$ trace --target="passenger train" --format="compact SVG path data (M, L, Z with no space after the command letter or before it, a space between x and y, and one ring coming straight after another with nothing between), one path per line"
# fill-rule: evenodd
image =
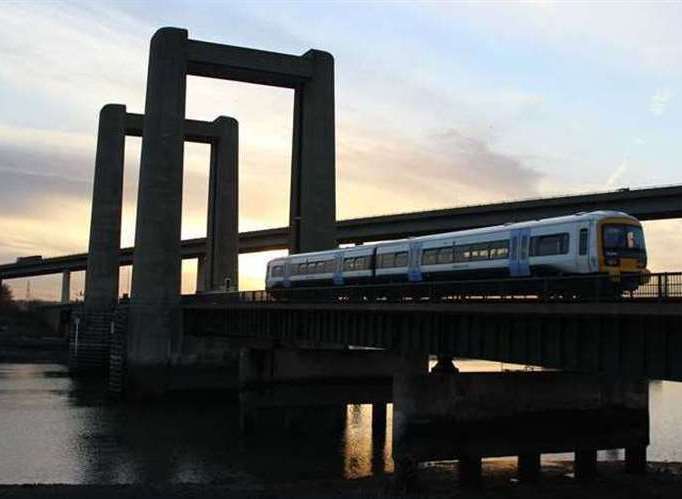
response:
M637 219L624 213L615 211L595 211L566 216L440 234L289 256L271 260L267 265L266 288L271 291L308 286L322 287L397 282L412 282L541 276L558 276L608 274L614 277L624 275L629 279L622 279L621 289L633 289L648 280L647 255L642 227Z

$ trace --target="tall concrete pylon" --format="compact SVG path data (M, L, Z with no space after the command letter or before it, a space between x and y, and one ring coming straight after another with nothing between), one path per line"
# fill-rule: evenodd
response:
M292 155L292 196L290 208L290 252L329 249L336 246L335 224L335 146L333 57L328 53L311 50L302 57L191 40L186 29L162 28L151 38L138 202L133 278L128 337L128 386L131 393L141 397L158 395L166 390L166 369L172 339L178 336L180 326L180 237L182 202L183 145L187 75L192 75L291 88L295 89L294 127Z
M79 352L88 368L101 369L106 365L106 348L101 344L107 342L108 332L106 320L88 321L95 314L111 314L118 299L120 242L125 142L125 136L142 137L145 116L126 112L126 105L108 104L101 109L95 170L89 248L86 274L85 313L80 336L93 336L86 342L81 341ZM220 117L212 122L192 120L185 120L184 141L209 144L211 148L211 159L209 169L209 194L207 220L206 274L202 284L205 290L218 289L227 279L236 284L238 275L238 123L234 118ZM89 352L87 345L91 345L96 352ZM98 328L88 326L97 322ZM83 367L84 362L75 362Z

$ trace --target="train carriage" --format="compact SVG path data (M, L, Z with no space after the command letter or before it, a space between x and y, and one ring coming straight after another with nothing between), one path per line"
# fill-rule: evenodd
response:
M573 276L607 274L620 277L621 289L634 289L648 276L646 249L642 227L637 219L621 212L613 211L594 211L574 215L467 230L313 253L301 254L275 259L268 263L266 285L269 290L310 286L318 287L401 282L418 282L542 276Z

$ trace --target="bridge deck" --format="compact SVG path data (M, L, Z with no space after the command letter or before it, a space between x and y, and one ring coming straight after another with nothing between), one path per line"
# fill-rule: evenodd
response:
M448 301L417 299L391 301L353 297L356 301L324 300L313 302L277 300L269 294L254 292L186 297L183 301L183 329L188 335L248 337L295 345L339 344L389 349L406 353L415 352L541 366L550 368L598 373L610 376L682 381L682 310L679 290L661 287L657 296L636 296L636 292L599 302L562 299L549 302L542 297L466 297ZM664 282L665 274L655 274L653 289Z

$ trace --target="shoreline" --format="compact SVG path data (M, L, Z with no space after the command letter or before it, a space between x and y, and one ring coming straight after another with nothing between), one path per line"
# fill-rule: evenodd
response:
M477 488L460 487L456 477L456 463L434 463L420 469L416 489L409 491L393 491L392 475L383 475L354 479L324 479L260 484L246 487L235 481L226 483L96 484L30 484L0 485L0 497L16 499L51 498L81 498L98 497L98 499L162 497L169 499L208 498L262 498L275 499L289 497L324 498L356 497L364 499L398 497L440 498L445 497L498 499L512 497L535 499L550 497L558 499L580 497L584 499L611 497L678 499L682 493L682 463L649 462L647 475L629 475L623 472L623 461L599 462L597 479L582 481L572 478L572 461L553 461L543 464L542 475L537 483L528 484L520 483L515 477L516 467L513 459L504 462L484 463L482 485Z

